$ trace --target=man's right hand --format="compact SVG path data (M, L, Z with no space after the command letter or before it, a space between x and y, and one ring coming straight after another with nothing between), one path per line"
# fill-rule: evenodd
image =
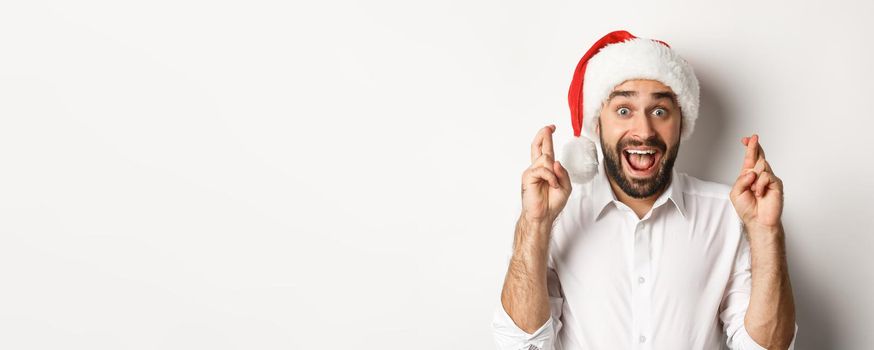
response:
M522 181L522 217L528 224L539 225L551 225L564 207L572 191L570 179L567 171L559 162L554 160L552 134L556 128L553 124L541 129L536 135L531 145L531 166L523 172Z

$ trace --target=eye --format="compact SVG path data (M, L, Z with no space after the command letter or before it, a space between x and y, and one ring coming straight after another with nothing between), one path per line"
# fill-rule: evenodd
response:
M617 114L620 116L626 116L630 115L631 111L629 108L625 107L619 107L621 108L617 109Z
M658 117L662 117L666 116L668 112L664 108L658 107L660 108L657 108L652 112L654 116Z

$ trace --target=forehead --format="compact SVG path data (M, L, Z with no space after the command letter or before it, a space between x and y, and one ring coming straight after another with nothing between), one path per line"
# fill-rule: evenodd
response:
M649 97L653 99L665 99L677 105L676 95L669 86L655 80L639 79L628 80L614 87L609 96L606 102L608 103L615 98L638 99Z

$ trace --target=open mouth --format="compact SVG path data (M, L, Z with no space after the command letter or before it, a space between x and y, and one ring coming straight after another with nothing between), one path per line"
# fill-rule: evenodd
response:
M662 156L662 152L656 148L631 147L622 151L624 161L623 162L625 168L628 173L635 177L649 177L653 175Z

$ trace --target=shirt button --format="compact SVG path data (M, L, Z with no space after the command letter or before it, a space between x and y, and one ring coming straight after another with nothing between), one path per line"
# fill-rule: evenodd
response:
M644 343L646 341L646 337L642 335L639 338L639 342L642 343Z
M645 278L643 277L639 277L638 279L638 283L641 284L643 284L645 282Z

